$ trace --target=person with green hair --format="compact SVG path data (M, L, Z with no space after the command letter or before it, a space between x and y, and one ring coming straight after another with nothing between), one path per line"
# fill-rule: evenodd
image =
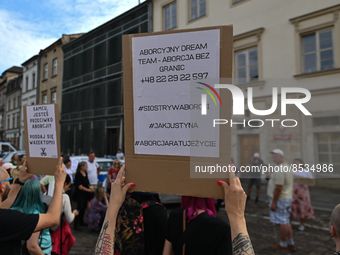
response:
M28 214L37 214L46 213L47 209L44 205L41 198L40 189L40 185L39 181L33 179L29 179L31 180L26 181L22 188L22 189L12 207L10 209L15 210ZM42 254L49 254L52 250L52 243L50 234L49 229L45 229L38 232L33 233L29 239L28 239L26 244L28 252L32 255L44 253Z

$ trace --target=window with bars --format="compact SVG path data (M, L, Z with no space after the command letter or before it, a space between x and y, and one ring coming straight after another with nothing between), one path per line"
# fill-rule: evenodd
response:
M177 25L177 3L175 2L164 7L164 22L165 30L169 30L175 28Z
M206 15L206 0L190 0L190 20L194 20L198 18Z
M318 159L318 163L321 164L333 164L334 175L335 174L340 174L340 132L332 132L328 133L321 133L317 134L317 143Z
M236 82L237 84L241 84L249 82L258 80L259 76L258 65L258 51L256 46L255 48L251 48L249 49L236 52L235 61L236 78Z
M333 29L328 29L321 30L302 36L302 72L305 73L320 71L326 70L334 68L334 58Z

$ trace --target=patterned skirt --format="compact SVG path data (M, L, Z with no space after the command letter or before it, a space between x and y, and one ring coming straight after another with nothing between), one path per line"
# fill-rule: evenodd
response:
M291 209L291 217L295 218L304 219L315 219L314 217L314 213L310 200L310 195L308 186L294 183L293 192L293 201Z

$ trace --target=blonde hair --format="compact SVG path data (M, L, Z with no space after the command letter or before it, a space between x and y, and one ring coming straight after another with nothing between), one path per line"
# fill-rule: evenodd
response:
M119 170L121 166L121 163L119 159L115 159L113 162L113 169L115 167L115 163L117 163L118 161L119 165Z
M98 187L95 191L95 196L98 201L102 201L104 198L106 194L105 189L104 187Z
M19 179L19 175L20 171L19 167L16 168L12 170L13 184L18 177Z

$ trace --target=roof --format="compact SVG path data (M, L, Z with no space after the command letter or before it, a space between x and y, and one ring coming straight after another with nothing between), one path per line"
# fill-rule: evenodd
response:
M6 70L2 73L2 75L7 72L9 72L21 74L23 72L23 68L18 66L12 66L12 67Z
M71 41L85 34L86 33L78 33L76 34L63 34L60 38L50 45L44 49L41 49L39 53L39 55L43 54L54 47L59 44L64 45L62 44L66 44Z
M28 64L30 62L38 58L38 54L36 55L35 55L30 58L20 65L24 66Z
M10 93L19 89L21 89L21 83L23 76L22 74L17 77L13 79L8 82L6 91L5 95L6 94Z

